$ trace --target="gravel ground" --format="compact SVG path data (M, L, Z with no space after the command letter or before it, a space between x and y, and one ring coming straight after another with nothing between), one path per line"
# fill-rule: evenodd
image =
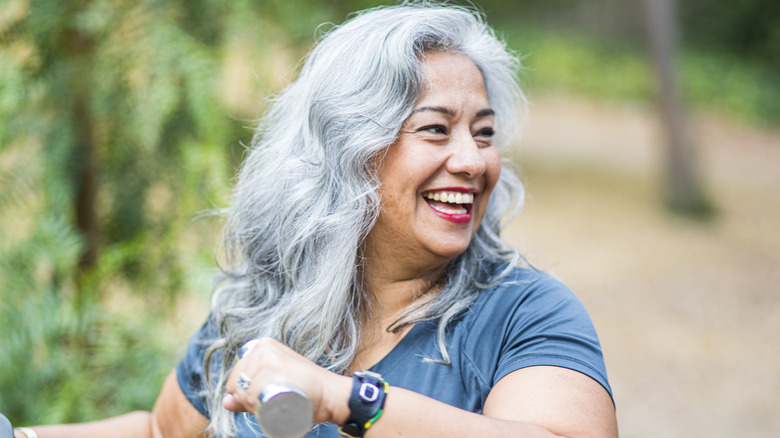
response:
M780 437L780 254L780 129L757 129L714 116L697 116L690 121L691 137L698 153L699 170L718 213L712 221L699 222L670 215L661 205L663 147L655 116L650 109L639 105L614 106L548 96L536 98L522 141L515 155L526 178L529 198L522 214L512 223L508 235L536 265L560 277L578 294L589 310L600 333L616 403L622 438L669 437Z

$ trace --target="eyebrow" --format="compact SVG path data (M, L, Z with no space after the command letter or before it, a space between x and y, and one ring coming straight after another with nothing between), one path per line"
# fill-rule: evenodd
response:
M410 116L421 112L430 111L441 113L449 116L453 116L454 112L448 108L435 106L427 106L425 107L417 108L410 113ZM495 111L489 108L480 110L476 114L476 116L479 117L491 116L495 115Z
M436 112L451 116L455 114L448 108L443 107L429 106L418 108L410 112L410 116L418 113L423 112L429 111Z

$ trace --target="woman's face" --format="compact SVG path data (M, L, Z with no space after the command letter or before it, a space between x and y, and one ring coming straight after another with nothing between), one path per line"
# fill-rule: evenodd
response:
M396 142L389 146L379 168L380 190L382 208L376 224L368 236L367 245L392 251L391 255L413 262L443 264L465 251L485 214L491 193L499 178L501 166L499 152L492 142L493 126L493 112L490 108L482 75L474 63L465 55L440 52L432 52L425 59L423 70L427 83L421 97L403 126Z

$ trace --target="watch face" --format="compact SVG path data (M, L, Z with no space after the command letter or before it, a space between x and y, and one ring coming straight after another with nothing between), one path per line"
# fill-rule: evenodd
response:
M359 390L359 396L361 400L364 404L368 404L373 402L377 400L380 394L380 389L373 384L368 382L363 382Z

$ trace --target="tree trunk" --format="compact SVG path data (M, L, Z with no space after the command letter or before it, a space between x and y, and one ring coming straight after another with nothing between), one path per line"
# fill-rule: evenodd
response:
M647 30L654 65L659 87L658 99L660 116L665 133L667 145L666 162L666 180L665 195L667 203L674 211L695 216L709 216L713 210L703 192L696 165L695 155L687 129L686 118L676 83L674 63L676 52L677 37L676 33L674 0L644 0Z
M97 213L98 172L94 128L89 108L90 92L90 57L95 42L77 30L71 29L65 33L65 39L68 67L68 82L72 95L71 109L76 129L76 135L74 147L75 173L74 177L76 190L74 200L75 226L84 239L84 248L79 261L79 274L85 273L96 266L99 254L100 229Z
M79 261L79 268L82 272L87 271L96 266L99 254L100 230L97 214L97 201L98 181L95 151L92 134L92 127L83 97L78 97L74 114L78 121L77 155L80 161L78 166L79 172L77 176L77 187L75 199L75 215L76 227L83 237L85 245Z

